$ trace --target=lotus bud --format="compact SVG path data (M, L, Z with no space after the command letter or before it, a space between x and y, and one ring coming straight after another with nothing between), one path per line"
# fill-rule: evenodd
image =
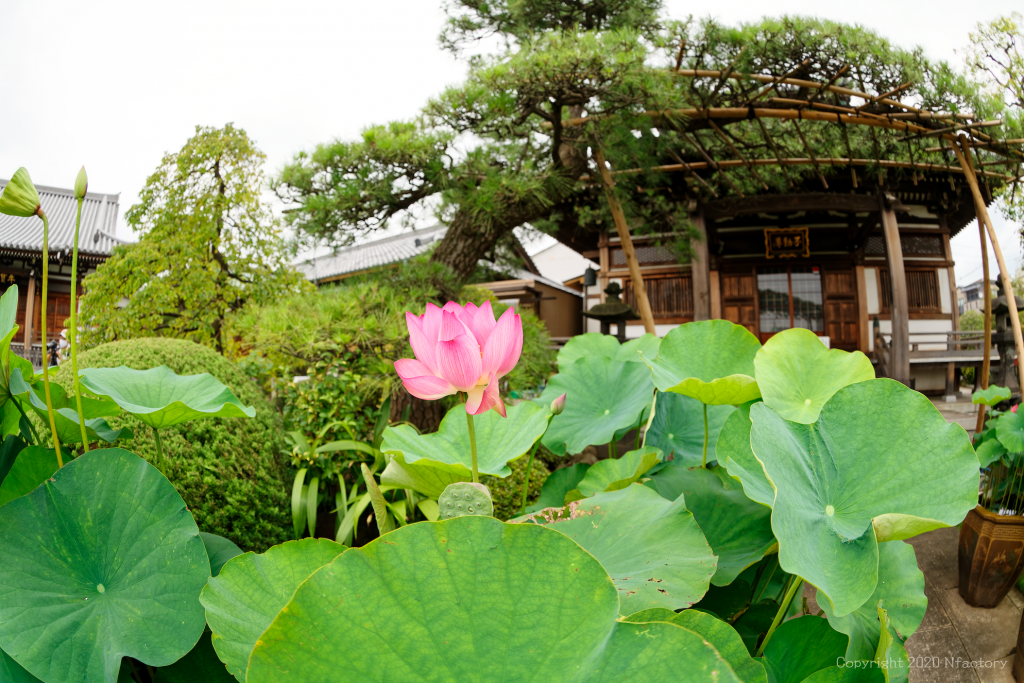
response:
M23 167L19 168L0 194L0 214L23 217L29 217L37 214L40 209L40 201L38 193L32 183L27 170Z
M550 410L552 415L556 416L561 414L564 410L566 401L566 395L565 393L553 400L550 406Z
M82 199L86 196L88 184L87 174L83 165L77 176L74 189L76 199Z

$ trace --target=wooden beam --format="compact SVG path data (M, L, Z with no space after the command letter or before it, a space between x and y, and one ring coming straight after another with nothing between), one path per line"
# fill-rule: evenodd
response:
M639 309L640 315L647 333L656 334L652 310L624 214L618 199L614 193L614 182L599 144L593 143L593 155L603 182L605 191L621 244L630 272L633 289Z
M1000 274L1009 311L1009 315L1018 359L1024 359L1024 338L1022 334L1010 273L1007 268L1000 246L980 190L970 157L969 145L965 138L960 138L958 147L953 148L959 160L972 191L979 220L984 222L1000 269ZM988 309L986 318L992 312ZM1018 381L1020 387L1024 385Z
M712 270L709 275L710 295L710 319L722 319L723 316L721 298L721 287L719 274L719 270Z
M876 199L878 209L881 215L886 248L892 294L891 312L892 342L890 349L890 364L889 371L892 378L909 386L910 380L909 349L909 310L907 284L898 224L894 210L886 205L884 198L880 194Z
M27 292L26 296L24 342L24 353L27 360L30 356L32 341L34 335L33 324L35 311L34 307L36 295L36 278L34 268L29 274Z
M692 243L693 255L691 267L693 298L694 321L711 320L710 278L708 236L704 215L699 211L693 218L694 226L700 237Z
M761 195L743 198L729 198L703 203L703 214L706 219L715 219L762 213L790 213L802 211L838 211L855 213L878 212L878 199L871 195L856 195L820 192L812 193L773 195ZM891 207L895 210L903 210L902 205L897 201Z
M866 354L870 352L870 345L869 336L871 332L871 322L867 309L867 295L865 271L865 267L858 264L855 268L855 274L857 290L858 323L858 330L859 334L858 343L858 350Z
M983 265L983 271L984 291L983 295L984 307L984 321L983 362L978 382L983 390L988 388L990 375L991 337L991 284L987 251L987 243L984 224L978 216L978 225L980 234L981 254ZM979 407L975 433L979 434L984 428L986 407L981 403Z
M879 224L881 220L880 214L876 212L866 218L857 229L854 239L851 244L851 250L859 248L863 245L869 231Z

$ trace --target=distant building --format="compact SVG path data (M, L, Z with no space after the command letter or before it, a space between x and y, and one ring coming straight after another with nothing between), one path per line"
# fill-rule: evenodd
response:
M496 280L479 284L492 291L501 302L517 306L518 310L531 310L542 320L554 341L564 341L582 331L582 293L544 276L520 245L515 252L525 263L525 268L494 267ZM352 277L392 267L426 252L444 237L447 227L439 225L377 240L348 248L338 249L329 254L300 261L293 265L317 286L339 282Z
M41 366L42 353L41 322L42 222L38 217L19 217L0 215L0 293L17 284L19 296L16 320L20 329L11 346L14 352ZM77 207L73 189L37 186L41 205L49 220L49 269L47 315L47 339L57 338L70 314L71 286L71 259ZM89 192L84 200L79 235L78 291L81 296L81 280L109 257L114 247L124 242L115 236L120 194L108 195ZM0 190L7 185L7 180L0 179Z
M980 279L970 284L958 288L958 297L959 311L961 315L966 311L971 310L978 310L980 311L984 309L984 279ZM991 294L993 300L997 295L997 280L990 280Z
M598 264L584 257L566 245L556 242L556 243L532 255L532 260L542 275L547 278L559 282L563 282L577 278L582 275L588 267L595 269L599 268Z

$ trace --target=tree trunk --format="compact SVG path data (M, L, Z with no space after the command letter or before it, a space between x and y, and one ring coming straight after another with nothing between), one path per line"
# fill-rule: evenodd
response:
M426 401L412 396L403 388L392 399L389 421L394 422L402 421L407 407L409 407L409 414L407 420L423 433L432 433L437 431L445 414L443 401Z

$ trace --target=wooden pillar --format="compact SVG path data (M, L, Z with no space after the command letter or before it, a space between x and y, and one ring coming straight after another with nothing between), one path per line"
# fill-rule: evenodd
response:
M721 300L721 288L719 274L719 270L711 270L709 280L710 288L710 307L711 319L722 319L723 315Z
M33 334L34 306L36 295L36 282L35 271L31 270L29 274L26 298L24 340L24 347L25 359L30 357Z
M629 270L634 294L641 319L647 333L656 334L652 311L645 286L624 214L617 198L614 193L614 182L600 146L596 144L593 147L593 153L604 187L609 205L621 243L622 248Z
M892 342L890 352L890 372L892 378L909 386L910 380L909 351L909 313L907 283L897 220L894 209L886 205L885 197L878 197L886 248L892 294L891 314L892 334Z
M711 306L709 256L706 223L702 212L698 211L693 217L694 225L699 235L698 239L693 243L693 257L691 265L692 285L694 304L694 321L710 320L712 316Z
M867 292L865 272L862 264L855 266L855 275L857 291L858 325L859 336L858 341L858 349L863 353L868 354L870 350L869 336L872 332L872 322L867 311Z
M602 231L599 235L599 266L598 303L605 303L606 295L604 291L609 286L609 275L611 268L611 262L609 240L606 232Z

